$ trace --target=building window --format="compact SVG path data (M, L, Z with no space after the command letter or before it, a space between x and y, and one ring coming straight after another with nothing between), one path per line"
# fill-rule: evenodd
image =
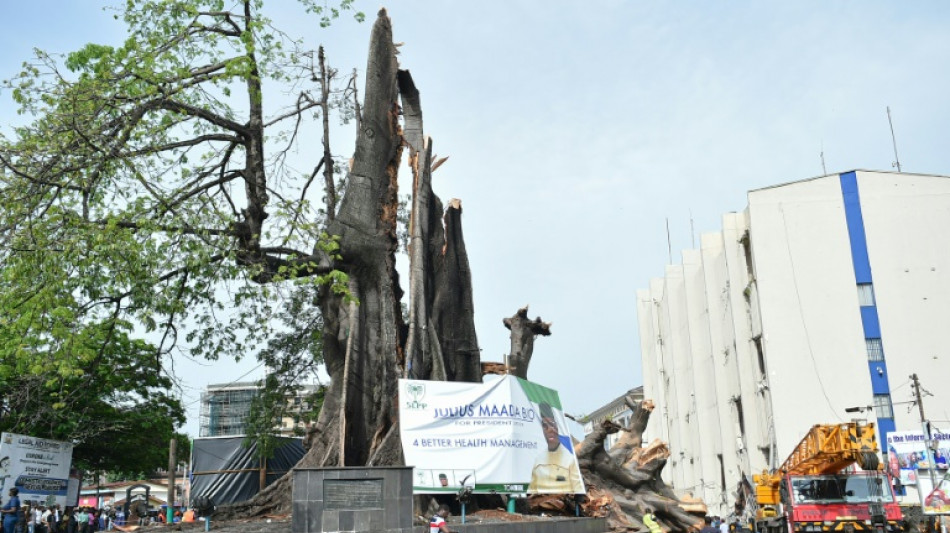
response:
M747 273L750 280L755 280L751 247L751 240L750 231L746 230L739 241L743 248L744 256L747 269Z
M875 413L877 418L893 418L893 410L890 395L888 394L876 394L874 397L874 403Z
M867 356L869 361L876 362L884 361L884 353L881 338L868 338L866 341Z
M758 366L760 373L760 377L765 377L766 373L764 357L764 352L763 348L761 335L757 335L752 338L756 351L757 357Z
M873 286L871 283L859 283L857 286L859 305L863 307L875 306L875 300Z
M724 465L723 456L722 454L716 454L719 461L720 471L720 475L721 489L724 493L727 489L726 477Z
M740 435L744 437L746 433L745 428L744 412L743 411L742 400L738 398L735 399L736 410L739 426Z

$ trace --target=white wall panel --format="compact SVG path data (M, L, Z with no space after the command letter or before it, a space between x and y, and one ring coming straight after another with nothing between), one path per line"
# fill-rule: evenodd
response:
M648 399L654 402L654 412L643 435L644 442L649 442L653 439L662 436L660 414L663 410L659 400L662 396L660 392L660 375L657 354L655 322L656 318L653 311L654 307L649 290L641 290L636 291L637 299L637 308L641 354L642 375L644 392L644 399Z
M688 250L683 252L683 268L688 316L693 378L693 399L696 411L696 424L694 444L699 465L697 472L699 476L695 494L703 498L710 509L710 514L720 514L717 504L723 500L724 494L720 487L720 470L718 456L722 453L722 449L716 392L715 365L711 350L702 257L699 250Z
M839 422L850 418L844 408L870 404L871 388L849 239L839 178L835 175L749 192L752 249L754 254L765 347L779 460L783 460L813 424Z
M730 213L723 216L723 239L729 283L729 295L732 308L733 327L735 335L734 347L739 375L739 398L741 402L741 416L744 428L744 448L752 471L759 471L768 467L768 462L763 451L769 446L768 431L760 423L759 410L769 408L758 404L757 386L759 382L757 366L753 349L751 319L745 290L750 282L749 269L741 241L748 229L748 223L744 213Z
M924 398L925 414L941 429L950 429L950 390L944 384L950 374L950 345L947 341L950 322L950 236L950 178L907 174L858 172L857 177L887 368L893 402L907 402L913 397L908 384L910 374L917 373L923 387L934 395ZM920 426L918 410L908 411L907 406L899 404L894 407L897 429L916 429Z
M695 436L698 429L695 425L695 410L693 399L692 359L690 346L683 269L682 265L667 265L666 270L666 299L670 330L669 341L666 346L673 359L673 379L676 383L677 416L671 422L678 426L678 439L670 441L673 462L678 470L682 472L682 479L675 488L679 494L691 491L697 481Z
M746 453L740 453L740 439L736 429L738 425L734 403L732 399L739 396L738 370L734 350L734 337L732 311L723 239L722 233L708 233L701 236L701 250L703 262L711 350L714 360L714 368L723 466L720 481L725 477L728 498L727 507L734 503L732 493L743 472L751 474Z

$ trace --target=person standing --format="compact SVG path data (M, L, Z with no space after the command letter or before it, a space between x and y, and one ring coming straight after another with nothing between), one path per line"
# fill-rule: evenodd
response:
M700 531L700 533L720 533L718 529L712 525L713 519L709 516L704 516L704 527Z
M6 504L0 507L0 513L3 517L3 529L4 533L14 533L19 520L20 508L21 504L18 495L19 491L15 487L8 490L9 498Z
M644 514L642 522L648 529L650 533L662 533L662 529L658 522L657 523L657 518L652 509L648 508Z
M435 515L430 519L429 526L429 533L452 533L448 528L446 520L450 514L450 510L448 506L443 504L439 508Z
M46 524L43 518L46 508L42 506L36 506L33 511L32 516L32 522L31 533L46 533Z
M78 533L88 533L88 514L85 507L80 507L78 511L75 515L75 520L77 525L77 529Z
M65 522L65 533L78 533L78 530L76 516L76 512L74 508L68 507L65 509L65 513L63 517L63 522Z
M58 533L58 522L57 518L59 510L54 507L49 507L42 513L41 520L48 533Z

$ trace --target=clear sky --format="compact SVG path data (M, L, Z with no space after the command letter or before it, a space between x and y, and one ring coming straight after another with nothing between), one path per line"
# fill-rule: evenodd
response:
M899 2L867 1L597 1L534 1L432 2L399 0L388 5L403 68L411 70L422 97L426 133L434 138L436 152L451 159L435 173L435 189L443 199L462 198L464 231L473 273L477 326L483 361L500 361L510 345L501 319L528 303L532 314L552 323L553 336L538 339L529 379L559 390L567 413L587 413L641 383L635 292L661 273L668 260L666 225L668 218L674 263L704 232L719 230L722 213L745 209L747 190L822 175L822 151L829 174L854 169L891 170L894 156L885 108L890 105L901 163L905 171L950 175L950 30L950 3L939 1ZM0 33L0 78L14 74L33 46L63 53L88 42L117 43L124 31L99 0L2 0L5 30ZM342 71L365 68L369 30L379 5L357 1L368 22L339 21L329 30L300 15L290 0L271 0L277 25L313 45L325 44L330 62ZM208 383L261 377L253 361L205 366L179 363L189 385L183 390L191 418L185 430L197 434L197 392ZM0 129L15 119L9 93L0 93ZM340 155L352 154L352 139L340 134L333 148Z

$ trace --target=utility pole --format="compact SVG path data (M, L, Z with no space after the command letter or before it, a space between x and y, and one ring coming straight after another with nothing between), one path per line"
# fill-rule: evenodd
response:
M172 524L174 520L175 486L175 470L177 465L176 446L176 439L172 438L170 441L169 455L168 476L167 483L168 481L166 516L166 524Z
M922 428L925 439L925 446L926 450L929 474L933 489L937 489L936 474L935 476L934 464L932 434L930 424L925 417L919 380L917 374L915 373L910 376L915 396L915 400L918 406Z

